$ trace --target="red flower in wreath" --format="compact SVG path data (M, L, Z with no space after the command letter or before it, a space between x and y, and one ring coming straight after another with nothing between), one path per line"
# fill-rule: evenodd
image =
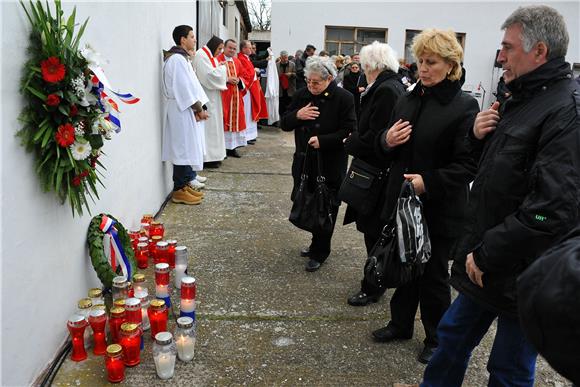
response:
M60 104L60 100L61 101L59 96L55 94L49 94L47 97L46 101L46 105L51 106L57 106Z
M69 112L70 117L75 117L78 113L78 107L77 109L76 105L71 105Z
M83 170L79 176L82 178L84 178L88 176L89 174L89 170L87 169L88 170Z
M81 182L81 177L77 175L72 178L72 182L73 186L77 187L80 186Z
M57 131L55 135L55 139L60 147L65 147L69 146L73 144L75 140L75 134L74 127L69 123L59 126Z
M43 78L46 82L52 83L56 83L64 79L66 72L65 66L61 63L58 57L49 57L49 58L41 62L41 70Z

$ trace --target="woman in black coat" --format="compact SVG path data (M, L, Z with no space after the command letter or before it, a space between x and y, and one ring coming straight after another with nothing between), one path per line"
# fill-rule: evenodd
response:
M336 194L345 176L347 164L347 156L343 146L343 140L356 128L356 120L353 97L349 92L337 86L334 80L337 70L330 60L319 57L312 57L307 60L305 71L307 87L296 92L286 114L281 118L281 128L285 131L294 130L296 150L293 158L292 171L294 185L291 197L293 201L299 185L304 164L309 178L309 188L314 189L318 169L317 162L317 153L322 157L322 173L333 198L332 215L335 224L340 202L336 198ZM332 231L326 234L313 233L310 246L301 251L301 256L309 258L305 268L308 271L316 271L330 254Z
M432 256L425 265L424 274L419 278L395 290L390 302L391 320L387 326L372 333L376 341L387 342L396 339L410 339L413 335L415 315L420 303L421 317L425 332L424 348L417 360L426 364L438 345L436 328L442 316L450 304L450 294L448 264L451 248L464 223L469 191L468 183L473 180L477 167L466 137L480 108L476 101L460 89L462 49L453 32L432 29L424 31L415 38L413 48L419 67L419 80L412 92L399 100L393 112L390 128L379 136L378 141L383 154L390 160L391 167L386 192L382 217L385 222L396 209L397 200L403 179L410 180L422 202L432 244Z
M397 71L399 66L395 52L389 45L384 43L375 42L370 45L364 46L360 52L361 63L370 86L361 95L361 112L357 130L345 142L345 150L356 159L379 169L386 170L388 165L384 155L375 152L377 136L388 126L392 111L397 101L405 92L405 88ZM382 226L379 212L376 208L372 208L366 213L359 213L350 205L346 211L344 224L356 221L357 229L364 234L365 245L368 254L378 240ZM355 306L363 306L371 302L376 302L382 293L378 294L368 287L363 278L360 291L348 299L349 304ZM385 186L377 186L382 190Z
M344 89L348 90L352 94L354 98L356 114L358 118L360 115L360 95L365 89L367 85L367 80L364 73L361 71L360 64L357 62L350 63L345 71L342 84Z

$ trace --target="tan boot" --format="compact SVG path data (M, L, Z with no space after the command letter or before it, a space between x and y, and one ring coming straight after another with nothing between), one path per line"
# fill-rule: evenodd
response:
M192 195L196 197L203 198L204 198L204 193L203 193L189 184L187 184L184 188Z
M174 191L172 195L172 202L190 205L197 205L201 203L202 199L199 197L194 196L190 194L188 190L185 187L177 191Z

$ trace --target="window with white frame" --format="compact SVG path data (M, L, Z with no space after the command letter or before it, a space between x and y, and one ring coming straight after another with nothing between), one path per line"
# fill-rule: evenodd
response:
M331 55L352 55L359 52L362 47L371 43L375 40L381 42L387 42L388 29L382 28L362 27L325 26L325 50Z

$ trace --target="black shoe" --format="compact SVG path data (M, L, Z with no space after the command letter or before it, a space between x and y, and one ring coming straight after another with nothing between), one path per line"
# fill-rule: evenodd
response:
M395 340L407 340L411 338L411 336L406 336L396 331L392 326L388 325L387 326L379 329L372 332L373 339L377 342L389 342Z
M308 247L304 248L300 251L300 256L303 257L309 257L310 255L310 248Z
M365 306L369 304L370 303L375 303L379 300L380 296L375 296L366 294L366 293L361 290L356 294L350 297L347 301L349 305L354 306Z
M226 154L229 156L236 158L241 158L241 156L236 149L232 149L234 150L226 150Z
M419 354L417 359L420 363L427 364L428 364L433 355L437 349L437 347L433 347L431 346L425 345L423 349L420 354Z
M256 140L254 139L255 140L250 140L246 142L251 145L255 145L256 144Z
M313 272L318 270L320 268L321 264L321 263L315 260L311 259L309 259L305 266L305 270L309 272Z
M222 162L220 161L215 161L211 162L204 162L203 167L206 168L218 168L221 166Z

